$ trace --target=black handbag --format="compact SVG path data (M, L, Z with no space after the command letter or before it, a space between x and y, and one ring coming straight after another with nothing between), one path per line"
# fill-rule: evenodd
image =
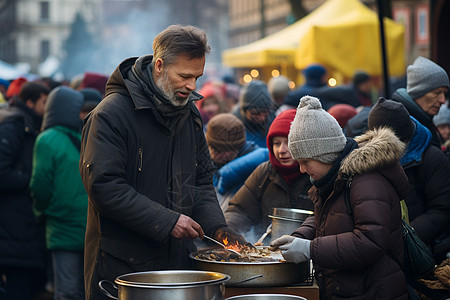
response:
M434 270L435 266L434 256L433 255L430 248L417 236L413 229L409 224L409 218L408 211L405 200L401 200L400 203L402 214L402 235L404 247L404 259L403 270L406 276L410 279L418 279L430 273ZM350 203L349 193L351 182L349 180L344 191L344 197L346 208L353 217L353 210ZM387 254L402 267L402 264L389 250Z
M404 265L405 273L408 277L416 279L424 276L432 272L435 266L434 258L430 248L416 235L413 228L404 220L402 220L402 234L404 246Z

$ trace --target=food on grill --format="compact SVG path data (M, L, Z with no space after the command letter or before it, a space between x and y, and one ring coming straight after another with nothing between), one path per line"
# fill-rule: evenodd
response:
M210 261L229 262L275 262L280 261L281 255L275 255L277 251L270 251L269 248L261 248L241 247L240 251L241 257L234 253L225 249L211 249L201 250L196 252L194 257L198 259Z

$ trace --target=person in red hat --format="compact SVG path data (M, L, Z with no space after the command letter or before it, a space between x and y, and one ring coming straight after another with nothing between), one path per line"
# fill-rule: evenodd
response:
M13 97L14 96L18 96L23 85L23 84L27 82L27 79L23 77L19 77L12 81L8 88L6 92L6 98L9 99Z
M260 236L271 222L271 220L268 216L272 211L273 207L297 208L308 210L313 210L313 203L307 195L308 190L312 185L308 176L299 172L299 166L297 161L293 159L288 148L288 136L291 124L294 119L296 113L296 109L291 109L282 112L275 118L269 129L266 141L269 152L269 161L260 164L252 173L241 188L234 196L225 212L225 216L228 226L244 235L253 228L255 236Z

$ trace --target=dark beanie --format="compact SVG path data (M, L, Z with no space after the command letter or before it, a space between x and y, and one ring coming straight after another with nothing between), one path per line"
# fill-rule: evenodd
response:
M267 110L271 108L273 104L273 102L269 93L267 85L263 82L258 80L253 80L242 88L240 96L240 106L243 111L250 109L256 109Z
M102 96L100 92L97 90L93 88L85 88L81 90L80 91L80 92L83 96L83 100L84 100L82 108L82 111L89 111L96 107L97 104L102 100Z
M228 113L222 113L217 115L210 119L207 125L206 132L206 138L208 146L209 146L220 152L231 151L229 150L238 152L241 147L245 144L246 140L245 127L241 120L232 114Z
M356 71L353 77L353 85L357 87L358 86L361 84L366 82L370 80L370 75L367 73L363 71L358 71L357 73Z
M387 100L381 97L380 97L376 104L374 105L369 114L368 119L368 129L370 130L384 126L393 129L398 138L403 142L407 143L411 138L415 130L415 126L408 112L402 103L390 100Z

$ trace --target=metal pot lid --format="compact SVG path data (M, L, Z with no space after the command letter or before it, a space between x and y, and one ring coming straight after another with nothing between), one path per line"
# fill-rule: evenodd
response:
M203 285L209 285L224 282L230 279L229 275L217 272L208 271L186 270L165 270L161 271L154 271L130 273L118 276L115 281L117 285L150 288L173 288Z
M295 220L303 220L307 217L313 214L313 211L291 208L273 208L273 213L271 214L275 217L278 217L290 219ZM271 217L270 214L269 217Z

